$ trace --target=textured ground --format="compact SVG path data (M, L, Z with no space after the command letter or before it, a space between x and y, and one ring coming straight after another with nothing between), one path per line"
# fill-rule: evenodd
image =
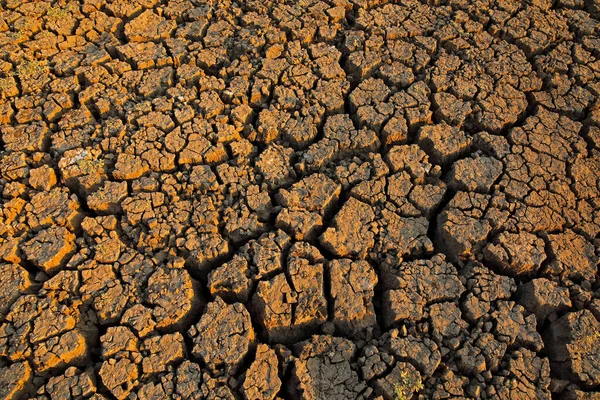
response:
M322 1L132 0L31 1L3 0L0 5L0 398L8 399L410 399L474 398L515 399L600 399L600 60L600 2L596 0L452 0L444 1L326 0Z

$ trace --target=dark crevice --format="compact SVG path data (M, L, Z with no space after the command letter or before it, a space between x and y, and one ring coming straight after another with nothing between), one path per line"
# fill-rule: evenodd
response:
M440 215L454 197L456 193L454 189L447 188L447 189L442 198L442 199L431 215L427 232L427 236L433 242L434 246L434 253L445 253L445 244L443 243L444 239L440 237L438 232L439 226L438 219Z

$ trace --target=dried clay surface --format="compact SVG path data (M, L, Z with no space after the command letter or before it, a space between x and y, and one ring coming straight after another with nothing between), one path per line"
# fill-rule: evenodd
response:
M539 399L600 400L600 0L1 0L0 5L0 399L179 399L278 400Z

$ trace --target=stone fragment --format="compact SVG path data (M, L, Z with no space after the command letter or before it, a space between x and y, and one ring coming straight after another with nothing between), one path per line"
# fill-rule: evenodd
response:
M198 287L198 283L194 280L186 270L182 268L160 268L151 275L148 279L146 293L146 301L152 308L152 312L153 320L156 324L156 329L180 329L190 323L190 319L196 316L202 304L202 297Z
M374 289L378 281L377 275L369 263L365 261L354 261L347 259L330 261L328 268L332 302L333 300L333 321L336 328L345 335L355 336L365 329L376 324L376 318L373 303Z
M528 311L533 313L537 316L538 325L542 325L546 318L553 313L558 313L568 309L572 306L569 296L569 291L566 287L561 287L556 283L544 278L534 279L524 284L520 285L517 292L518 302L524 306Z
M458 160L452 166L448 178L450 187L456 190L471 191L475 191L483 193L489 193L493 185L501 174L503 170L502 162L492 157L477 157Z
M106 181L102 187L87 197L87 204L89 208L100 214L119 214L122 210L120 204L128 195L128 191L127 182L116 182Z
M243 304L237 303L230 305L226 304L221 298L217 297L213 302L207 304L205 311L198 323L189 329L188 334L191 338L194 345L191 351L193 356L201 358L211 371L215 372L222 371L229 373L235 373L248 353L254 345L255 336L249 314Z
M16 264L0 264L0 321L5 316L13 302L26 293L27 289L31 287L32 282L28 272L23 268Z
M127 23L124 28L125 35L129 41L136 42L143 42L164 39L168 38L176 26L176 21L170 20L166 20L155 13L150 9L148 9Z
M559 371L569 378L578 382L587 387L593 387L600 384L600 365L597 361L600 357L600 323L587 309L575 312L569 313L552 323L544 335L545 345L553 370Z
M453 161L468 150L472 142L471 137L466 135L463 131L444 123L442 124L423 126L419 131L417 141L420 146L429 154L431 160L437 164L447 164Z
M509 275L522 276L530 276L535 275L542 263L546 258L544 241L531 233L524 232L516 233L502 232L489 244L483 250L484 258L491 264L499 268L501 272Z
M54 273L64 266L70 257L75 251L75 236L64 227L57 227L55 226L41 231L23 246L23 251L26 258L39 268L48 273Z
M594 250L594 246L581 236L569 230L562 233L548 235L549 242L550 254L553 258L553 263L556 269L563 272L561 273L571 279L583 279L594 280L595 275L598 262L598 258L595 254Z
M330 399L339 399L360 398L361 393L367 389L367 385L359 380L357 373L352 369L350 361L356 350L355 346L350 340L329 336L314 336L310 339L300 343L294 347L297 357L293 360L290 391L293 395L305 400Z
M181 333L177 332L172 334L167 334L146 339L140 346L142 354L146 356L142 359L142 372L144 376L149 376L167 371L169 365L174 364L183 360L185 356L185 348L184 339Z
M49 166L41 166L41 167L29 170L29 177L28 182L30 186L37 190L44 191L48 191L57 184L57 178L54 169Z
M0 397L7 400L17 400L25 397L29 388L28 385L30 384L33 377L33 372L28 362L13 363L12 365L0 368Z
M447 301L458 299L466 289L461 282L454 266L446 261L443 255L436 255L429 260L418 260L402 263L400 265L386 266L380 277L383 287L383 318L385 325L389 326L404 319L419 321L423 316L425 306L433 302Z
M279 362L275 351L264 344L260 344L257 346L255 359L246 373L242 386L242 394L246 400L260 399L269 400L273 400L277 395L281 386L281 381L279 377Z
M334 218L332 227L328 228L318 239L326 249L339 257L365 258L368 252L373 246L375 237L371 225L375 219L375 214L370 206L352 197L343 206Z
M98 374L103 385L118 399L125 399L131 391L138 383L138 367L128 359L124 358L117 361L113 359L108 360L103 362Z

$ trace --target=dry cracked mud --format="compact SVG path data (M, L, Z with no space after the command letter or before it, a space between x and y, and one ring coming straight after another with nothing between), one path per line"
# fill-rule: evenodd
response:
M0 0L0 399L221 399L392 400L466 398L600 400L600 2L596 0L247 0Z

